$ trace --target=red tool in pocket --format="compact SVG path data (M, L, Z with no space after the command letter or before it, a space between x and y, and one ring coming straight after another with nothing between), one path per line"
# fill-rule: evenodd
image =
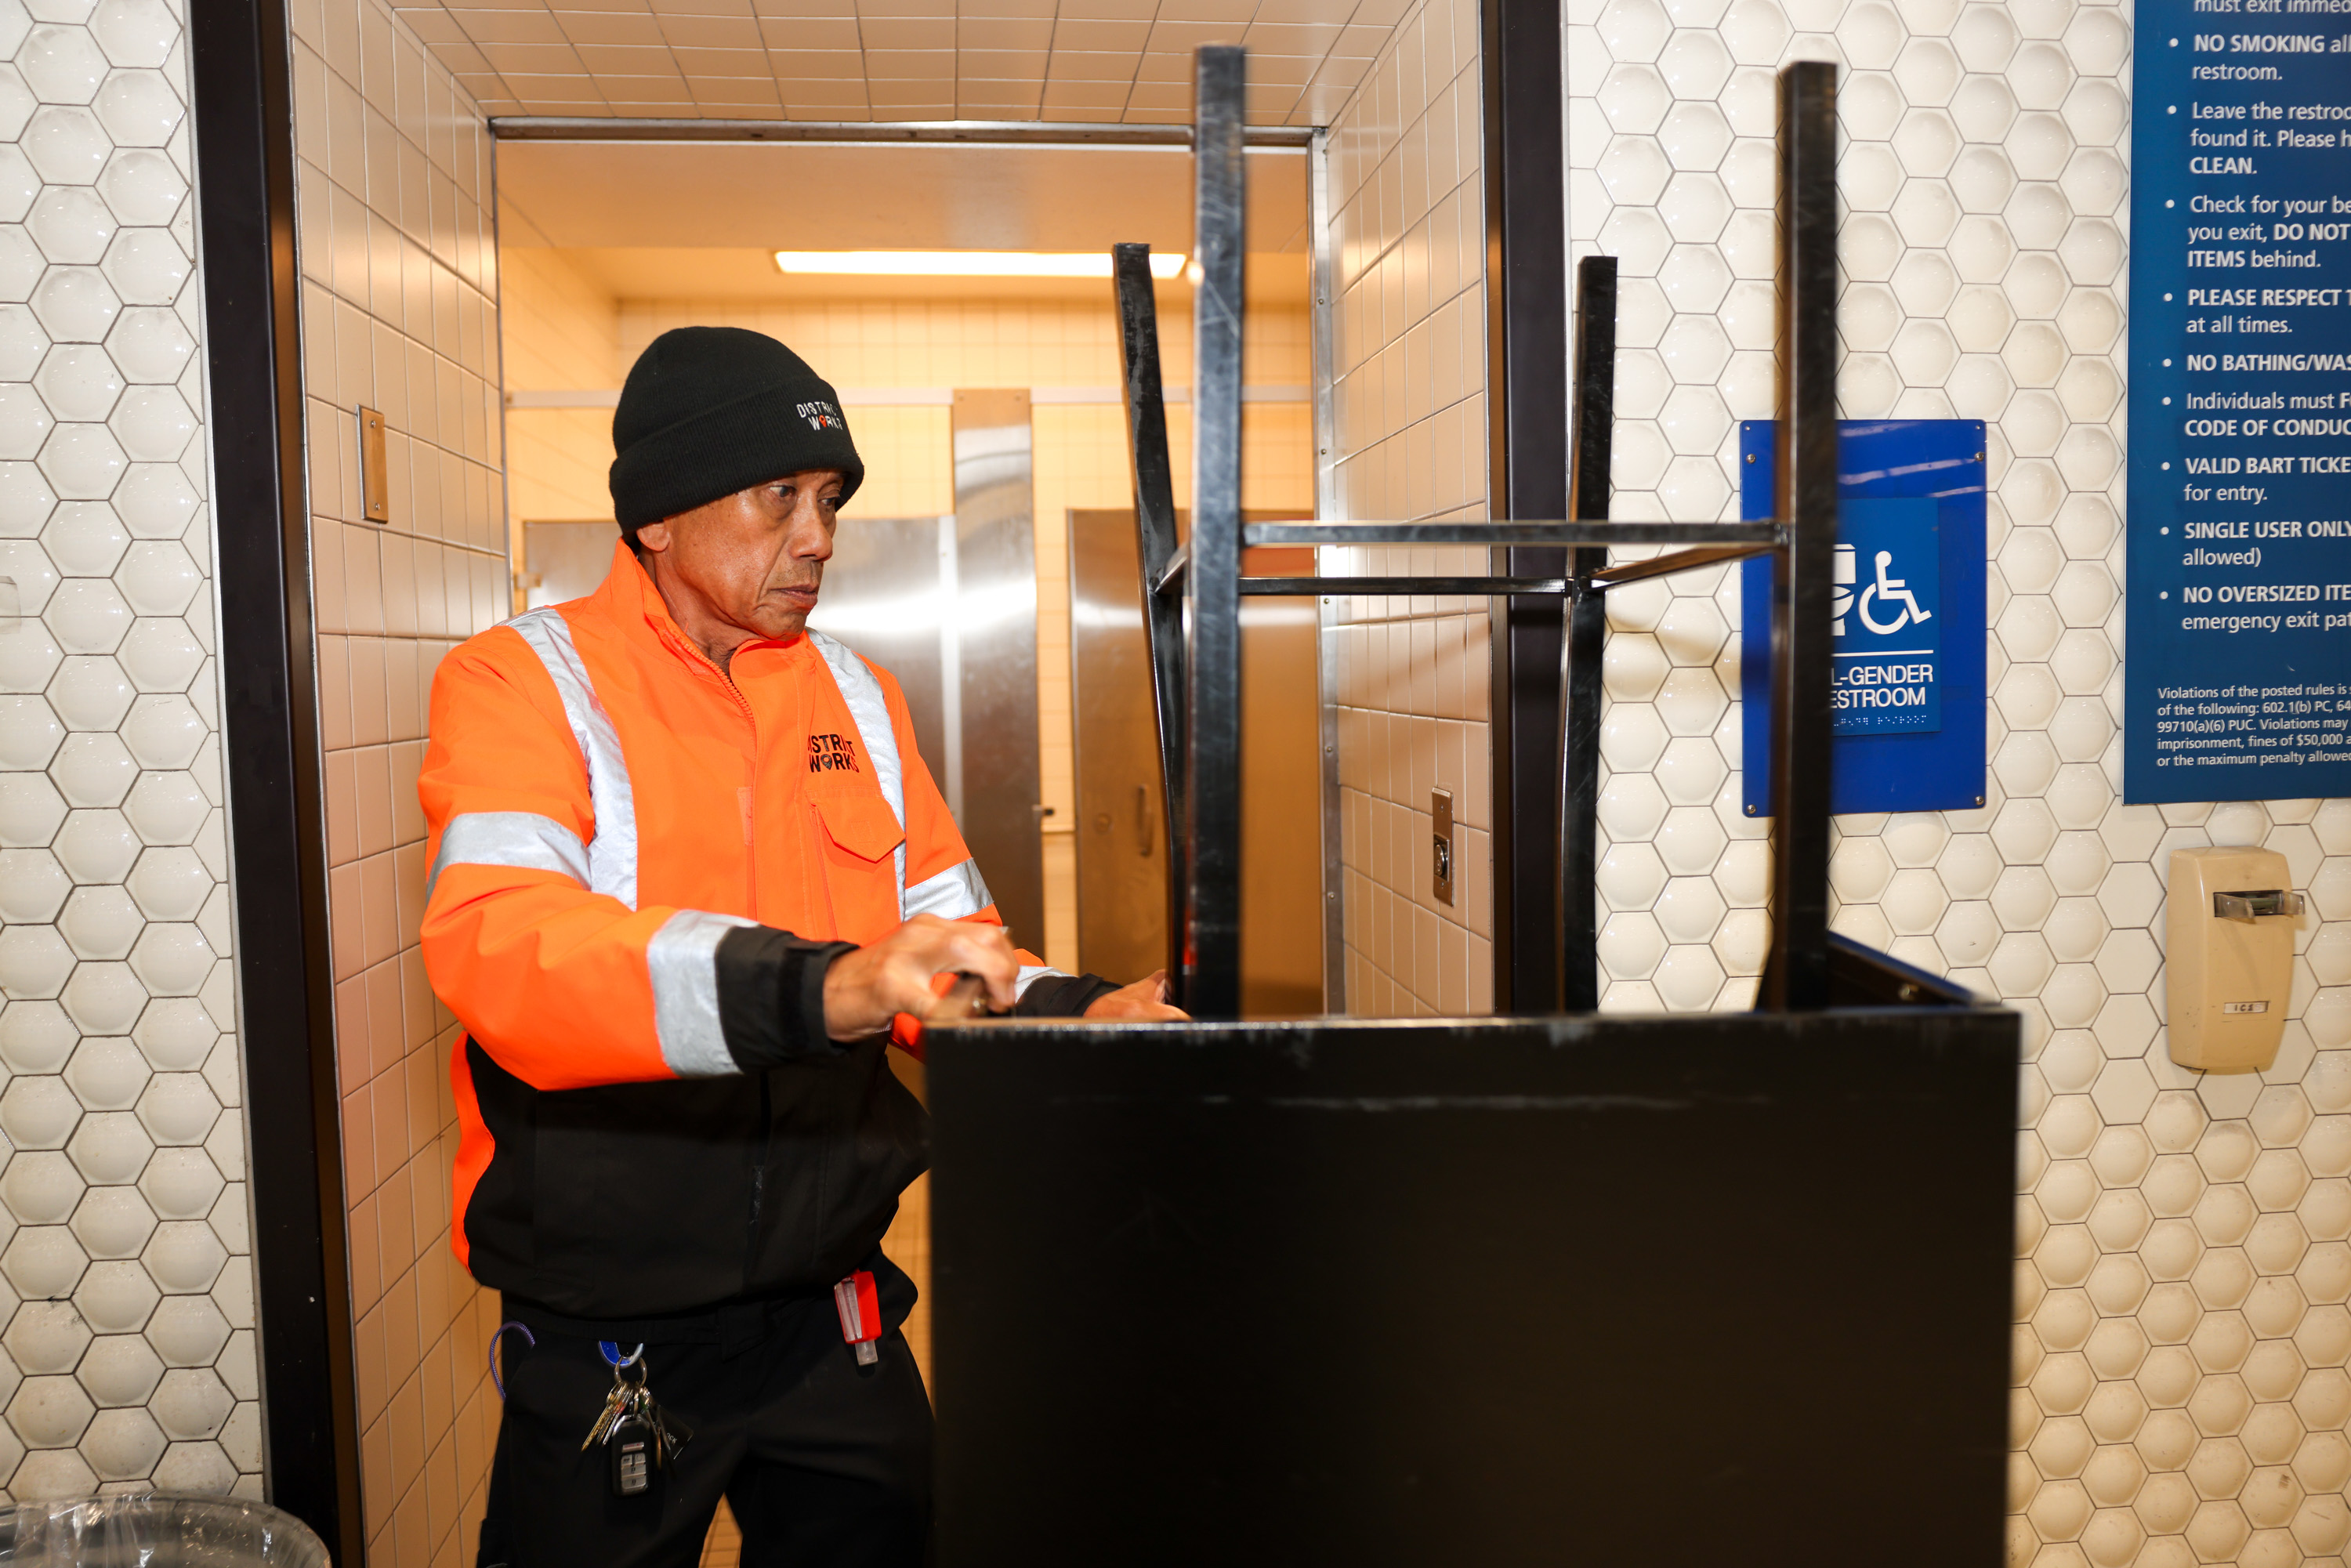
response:
M878 1359L876 1343L883 1330L874 1275L869 1271L860 1270L833 1286L834 1298L845 1342L852 1346L860 1365L874 1364Z

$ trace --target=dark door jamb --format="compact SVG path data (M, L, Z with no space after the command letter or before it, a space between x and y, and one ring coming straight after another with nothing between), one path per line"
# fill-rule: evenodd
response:
M1567 251L1565 229L1562 10L1558 0L1482 0L1484 96L1490 517L1545 520L1569 517ZM1556 881L1550 862L1557 841L1558 742L1562 631L1561 601L1555 597L1508 598L1492 628L1491 696L1495 1011L1549 1011L1558 992L1560 962ZM1496 575L1553 579L1566 570L1565 549L1547 546L1494 550Z
M315 1529L345 1564L360 1563L364 1550L329 935L323 799L309 568L298 329L289 30L283 0L192 0L188 15L207 366L225 777L249 1165L267 1496Z

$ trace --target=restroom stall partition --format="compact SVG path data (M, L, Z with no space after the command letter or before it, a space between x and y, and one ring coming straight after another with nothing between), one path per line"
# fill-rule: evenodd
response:
M1168 857L1149 653L1139 607L1142 580L1133 511L1071 510L1069 529L1080 967L1089 972L1127 978L1146 975L1167 965ZM1331 1010L1323 991L1316 618L1311 596L1254 597L1241 607L1242 832L1251 848L1242 865L1241 1006L1248 1017L1267 1017ZM1254 575L1294 577L1312 570L1311 552L1278 546L1249 552L1243 568ZM1287 514L1249 512L1250 521L1271 521Z
M1030 393L1018 390L956 390L953 402L955 513L932 517L858 518L837 534L820 601L808 622L892 673L906 695L917 744L1016 942L1041 953L1045 936L1039 734Z
M1893 1541L1906 1563L1976 1568L2000 1560L2005 1493L2018 1019L1825 929L1829 598L1834 534L1834 67L1798 63L1781 75L1781 457L1776 519L1759 524L1244 524L1210 400L1238 401L1238 257L1217 242L1237 207L1243 51L1199 51L1197 438L1192 537L1176 547L1144 256L1120 246L1144 614L1165 757L1177 951L1195 1021L1150 1027L994 1019L930 1032L941 1563L1594 1562L1877 1564ZM1774 935L1761 1009L1746 1014L1245 1022L1237 1018L1239 602L1253 593L1542 593L1564 606L1614 584L1761 551L1774 559ZM1608 562L1559 580L1241 576L1243 546L1479 544L1612 549ZM1614 551L1684 545L1645 560Z

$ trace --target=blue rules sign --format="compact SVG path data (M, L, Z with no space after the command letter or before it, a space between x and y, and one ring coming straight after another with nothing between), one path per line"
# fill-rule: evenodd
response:
M1971 809L1983 803L1985 760L1986 502L1983 423L1973 420L1841 421L1838 541L1834 556L1832 810L1839 813ZM1763 556L1741 564L1742 810L1750 817L1770 811L1770 608L1772 560ZM1773 421L1741 423L1741 517L1752 519L1772 516Z
M2351 795L2351 32L2333 0L2141 0L2135 47L2123 798L2130 803Z

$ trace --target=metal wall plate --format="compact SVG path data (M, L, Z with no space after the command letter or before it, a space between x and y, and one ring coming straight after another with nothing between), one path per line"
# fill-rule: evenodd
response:
M364 517L371 522L388 523L390 518L386 447L386 423L381 413L363 406L359 409L360 454Z

